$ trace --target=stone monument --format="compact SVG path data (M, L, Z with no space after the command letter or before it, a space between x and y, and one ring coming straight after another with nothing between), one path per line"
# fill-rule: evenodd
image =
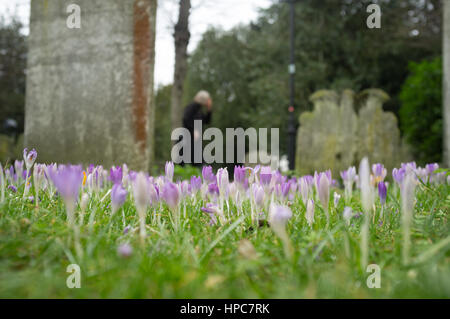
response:
M375 89L370 89L357 94L350 90L344 90L341 94L328 90L322 90L313 94L310 99L314 106L313 111L303 113L300 117L300 126L297 139L296 169L299 174L308 174L318 171L330 169L336 174L352 165L356 166L363 157L368 156L372 163L381 162L389 169L409 158L407 148L401 140L396 117L393 113L383 111L382 106L388 99L388 95L381 90Z
M107 167L127 163L133 169L147 170L151 156L153 131L153 82L155 47L156 0L32 0L31 7L25 122L25 147L36 148L39 154L39 161L64 163L101 164ZM79 9L80 28L71 26L69 20L76 11L70 11L74 3Z

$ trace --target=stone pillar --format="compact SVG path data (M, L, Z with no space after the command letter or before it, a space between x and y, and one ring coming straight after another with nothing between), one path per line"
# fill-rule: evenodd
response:
M39 154L39 161L64 163L101 164L106 167L126 163L133 169L147 170L153 144L153 82L155 47L156 10L157 0L32 0L31 5L25 124L25 146L36 148ZM81 7L81 29L70 29L67 25L67 20L71 13L67 13L67 8L72 3Z
M444 154L443 163L445 167L450 168L450 1L443 1L443 10L444 14L443 21L443 59L444 57L443 66L443 77L444 75L443 84L443 121L444 125L443 140L444 144L443 146Z

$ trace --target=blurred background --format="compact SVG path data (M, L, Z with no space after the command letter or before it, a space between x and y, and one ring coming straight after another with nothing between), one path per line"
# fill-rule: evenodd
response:
M408 144L411 155L419 164L442 161L443 146L442 93L442 2L438 0L397 0L393 1L355 0L302 0L295 2L295 104L294 119L298 119L302 112L311 111L313 106L309 98L315 92L323 89L341 91L348 88L358 93L369 88L380 88L391 98L383 104L383 109L393 113L397 119L401 137ZM170 136L173 125L169 109L176 107L181 112L199 90L204 89L210 91L214 102L214 109L211 126L221 128L280 127L280 155L288 154L289 85L290 29L290 4L276 0L217 1L211 0L162 0L158 2L155 74L155 130L152 166L157 168L170 158L171 145ZM29 0L7 0L0 3L0 162L20 158L23 143L29 10ZM381 29L366 28L367 5L378 2L382 11ZM185 59L187 69L177 81L183 83L174 90L173 81L178 59ZM176 41L187 29L189 36L182 41ZM188 54L175 55L176 49L183 51L184 46ZM175 96L182 96L175 107L173 103Z

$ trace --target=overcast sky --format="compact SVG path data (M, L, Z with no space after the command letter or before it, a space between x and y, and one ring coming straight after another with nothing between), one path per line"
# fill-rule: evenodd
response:
M189 49L190 53L196 46L201 38L202 33L206 31L209 26L219 26L227 30L241 23L246 24L256 19L259 8L267 8L275 0L192 0L193 9L192 9L190 26L192 35ZM172 82L173 77L174 49L172 33L173 26L176 22L178 10L177 0L159 0L157 23L156 57L155 76L156 84L167 84ZM17 14L28 28L29 17L29 6L30 0L0 0L0 14L8 18L13 14ZM76 4L76 0L72 1ZM27 28L24 32L28 32Z

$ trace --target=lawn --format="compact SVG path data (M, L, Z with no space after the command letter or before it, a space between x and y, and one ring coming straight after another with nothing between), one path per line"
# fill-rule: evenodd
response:
M26 183L18 178L15 187L9 187L6 178L4 202L0 204L0 297L5 298L450 298L450 231L449 222L450 193L448 184L416 181L412 203L414 207L409 236L405 235L400 187L393 181L389 184L382 217L380 199L376 196L369 214L365 215L358 187L346 198L344 188L331 187L329 198L329 220L313 186L309 197L314 200L314 222L310 224L306 217L306 208L300 192L292 188L286 198L275 191L265 190L265 197L259 207L251 195L240 203L231 199L234 192L230 192L228 201L209 189L196 192L184 189L187 183L178 183L179 201L174 205L159 191L160 199L145 207L145 235L141 236L140 221L135 202L137 196L132 182L122 186L128 193L124 203L111 215L111 183L104 173L103 184L96 188L89 187L89 177L82 182L78 200L84 194L91 195L77 202L73 221L68 220L66 203L50 182L44 183L37 195L31 178L24 198ZM374 268L367 269L362 257L361 232L366 216L368 220L368 264L379 265L379 288L369 288ZM271 203L276 203L293 213L278 229L269 218ZM70 263L80 266L80 288L68 289L67 280L72 274L66 271ZM224 216L207 210L214 195ZM408 261L404 260L404 245L410 240L411 246ZM167 176L152 180L157 185ZM130 180L139 178L130 172Z

